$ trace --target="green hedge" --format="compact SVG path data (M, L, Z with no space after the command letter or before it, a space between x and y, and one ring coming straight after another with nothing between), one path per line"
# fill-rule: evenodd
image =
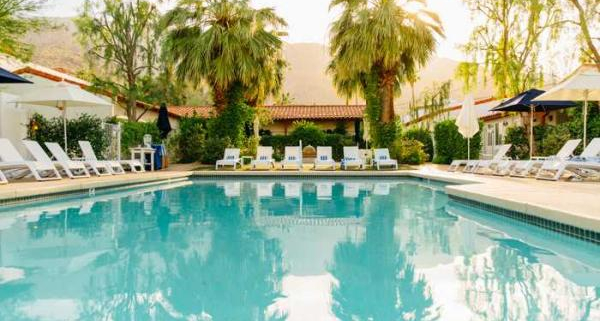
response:
M178 161L184 163L191 163L201 160L204 152L207 130L207 120L195 115L193 116L180 118L179 127L173 138L173 143L175 150L174 152Z
M433 157L434 153L434 146L433 142L432 133L428 129L424 128L411 128L404 133L403 137L406 139L419 141L422 145L423 150L426 154L425 161L431 161Z
M399 163L406 164L417 165L422 164L427 161L428 156L424 149L424 145L420 141L413 139L404 138L400 139L397 139L390 150L391 156L392 157L398 160Z
M511 148L509 151L508 156L514 159L529 159L529 135L527 131L524 127L518 126L510 126L507 130L504 140L506 144L512 144Z
M205 142L201 156L200 161L204 164L215 164L217 160L223 159L224 154L224 150L229 147L233 147L231 141L229 137L223 138L208 138Z
M274 158L279 162L284 156L286 146L297 146L301 139L304 147L310 145L316 148L318 146L331 146L334 159L339 160L343 159L343 146L354 146L356 144L353 138L339 134L323 134L323 140L318 144L306 143L311 141L316 142L309 137L302 137L298 135L293 136L277 135L260 137L260 146L272 146L274 149Z
M122 127L121 140L121 150L123 157L127 157L131 154L129 148L143 145L143 139L144 135L149 134L152 136L152 143L161 142L160 136L160 132L155 122L140 122L124 121L120 123Z
M96 116L86 114L82 114L78 119L67 119L67 125L68 153L71 156L81 156L81 152L78 141L82 140L86 140L90 142L98 158L101 158L108 145L108 140L102 125L102 119ZM37 141L45 149L44 142L55 142L63 146L64 142L63 121L63 117L56 117L48 119L37 113L32 116L28 125L28 139Z
M460 159L467 159L467 140L459 132L454 120L446 120L436 124L434 129L435 149L435 156L432 162L439 164L450 164L453 160ZM470 139L471 151L470 159L478 159L481 148L481 131ZM483 128L482 123L479 128Z
M313 123L308 121L299 121L294 123L290 134L292 141L293 145L297 145L301 139L303 146L313 145L311 146L320 146L325 145L326 133L320 129L320 127Z

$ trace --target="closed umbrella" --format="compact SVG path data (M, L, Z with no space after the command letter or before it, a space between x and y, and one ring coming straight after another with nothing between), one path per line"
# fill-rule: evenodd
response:
M363 121L363 137L362 137L366 144L367 150L368 148L368 143L370 140L369 125L365 118Z
M458 128L459 132L463 137L467 138L468 152L468 158L470 161L470 139L474 136L479 132L479 125L478 118L475 112L473 96L469 95L465 100L462 105L461 110L456 120L456 124Z
M587 144L587 117L588 101L600 101L600 74L595 65L583 65L574 72L574 73L559 84L536 98L534 101L551 100L563 100L584 101L583 112L583 135L584 149Z
M165 103L161 103L157 122L157 126L160 132L161 139L165 139L172 129L169 118L168 114L168 110L166 105Z
M89 107L112 106L112 103L106 101L87 91L82 89L78 86L72 85L62 82L56 85L38 88L20 97L19 102L20 103L43 106L55 107L62 111L63 119L64 143L64 148L67 152L67 142L66 109L70 107Z
M18 75L12 73L2 68L0 68L0 83L6 83L4 84L13 83L26 83L31 84L32 82Z
M510 112L530 112L530 157L531 159L533 156L533 121L535 112L544 112L562 109L572 107L576 105L573 101L550 101L546 100L542 101L533 101L545 92L537 89L530 89L502 102L501 104L491 109L491 111Z

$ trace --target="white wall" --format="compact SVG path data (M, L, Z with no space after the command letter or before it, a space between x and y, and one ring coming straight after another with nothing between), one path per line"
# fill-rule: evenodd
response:
M18 107L15 101L18 96L4 93L0 93L0 137L9 139L18 150L24 155L25 150L20 141L27 137L27 127L28 121L27 112L25 109Z

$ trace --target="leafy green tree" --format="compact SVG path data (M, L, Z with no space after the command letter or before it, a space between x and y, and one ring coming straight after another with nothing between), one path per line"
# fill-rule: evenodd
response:
M98 3L86 0L82 12L75 20L79 33L79 40L86 50L91 67L99 62L102 66L104 72L97 72L103 76L94 77L93 81L97 88L125 97L125 107L129 121L137 121L142 116L137 114L136 101L143 97L144 87L148 90L148 80L144 85L143 78L152 76L157 66L157 60L160 54L157 41L160 37L159 14L155 5L148 1L142 0L129 1L115 0L104 0Z
M600 54L598 46L598 42L600 39L592 33L594 27L598 27L598 21L600 21L600 0L568 0L575 10L578 19L570 21L575 24L580 28L581 33L580 37L585 48L586 48L583 52L584 60L592 60L600 72Z
M417 68L426 63L436 48L435 34L442 35L443 31L439 17L434 13L423 8L416 12L404 10L403 4L390 0L332 0L331 8L341 7L342 12L338 20L333 23L331 30L331 53L333 58L328 69L333 76L334 83L339 92L349 97L357 93L363 95L367 104L366 112L374 146L388 145L395 137L390 140L382 139L394 135L389 135L395 128L394 98L399 92L401 83L413 80Z
M0 0L0 52L10 55L23 60L29 60L33 52L33 47L29 44L23 42L23 37L26 33L37 30L46 22L42 19L32 17L31 14L39 10L46 0Z
M450 97L451 81L446 81L440 84L434 82L431 87L426 88L421 95L421 104L416 104L409 108L409 114L411 117L412 121L417 121L420 115L428 115L421 123L425 125L426 129L430 127L431 123L434 123L441 118L442 120L447 119L448 113L443 112L447 106Z
M276 94L281 87L285 63L281 55L282 43L281 37L285 34L280 30L287 25L284 20L275 14L273 8L253 9L247 0L180 0L175 8L165 15L165 24L169 29L167 42L176 66L176 73L179 79L190 81L195 84L208 83L212 89L213 101L220 114L228 104L229 92L239 85L243 88L245 100L252 105L261 104L270 94Z
M459 71L462 75L463 80L477 77L478 68L473 68L473 63L483 63L485 73L491 72L497 97L506 97L515 95L528 89L542 85L543 81L542 70L538 60L540 52L543 48L544 39L554 37L563 23L562 18L562 8L558 1L554 0L465 0L466 4L475 16L483 17L482 22L473 29L469 42L462 47L465 53L472 56L472 62L468 65L459 65ZM472 80L467 84L473 84Z

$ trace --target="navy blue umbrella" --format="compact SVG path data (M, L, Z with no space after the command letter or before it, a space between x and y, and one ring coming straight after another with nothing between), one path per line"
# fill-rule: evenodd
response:
M499 105L491 109L491 111L520 112L531 112L533 107L533 112L545 112L555 110L563 109L576 106L575 102L567 101L532 101L537 97L546 92L545 91L534 89L529 90L521 93L512 98L506 100Z
M571 101L532 101L537 97L546 92L545 91L534 89L530 89L502 102L501 104L491 109L490 111L513 112L530 112L530 159L533 155L533 117L535 112L545 112L573 107L577 105Z
M2 68L0 68L0 83L27 83L31 84L32 82L24 78L10 72Z
M172 129L169 119L167 107L165 103L161 103L161 106L160 106L158 118L157 125L161 135L162 140L163 138L164 140Z

